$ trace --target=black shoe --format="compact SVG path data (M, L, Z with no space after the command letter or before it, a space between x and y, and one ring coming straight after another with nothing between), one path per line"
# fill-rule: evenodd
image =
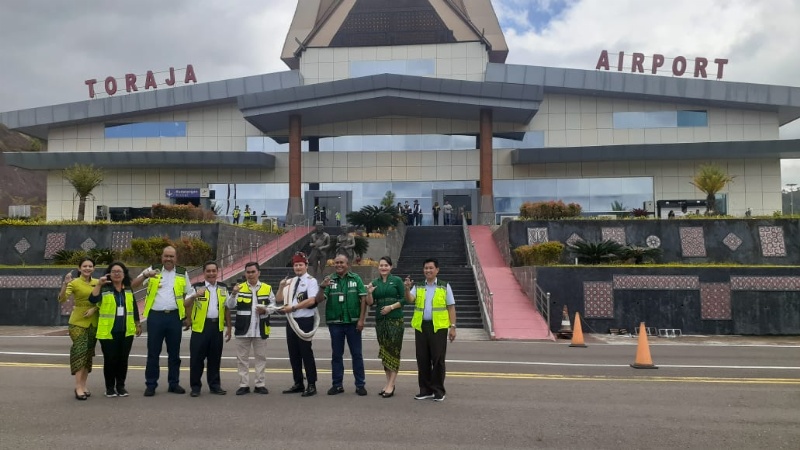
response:
M76 399L82 401L87 400L88 396L85 393L80 395L77 392L77 388L75 391L74 389L75 397Z
M200 395L200 391L193 390L190 392L190 396L193 397L199 397Z
M213 387L215 388L210 388L210 393L217 395L226 395L227 391L223 389L220 387Z
M110 398L117 397L117 392L112 388L107 388L104 396Z
M364 386L360 386L362 387L357 387L355 391L357 395L361 396L365 396L369 394L368 393Z
M344 388L341 386L332 386L327 392L328 395L335 395L339 394L344 393Z
M87 398L90 397L91 397L91 392L87 390L86 391L85 389L84 394Z
M419 393L413 397L417 400L433 399L436 396L432 393L427 394L425 393Z
M391 392L384 392L381 396L384 398L390 398L393 396L394 396L396 388L394 387L393 387Z
M309 384L307 389L301 394L301 397L308 397L313 396L317 394L317 392L316 388L314 384Z
M239 388L238 388L235 394L238 395L242 395L249 394L250 392L250 388L248 387L241 387Z
M128 391L123 387L118 387L116 390L118 396L121 397L128 397L129 395Z
M442 395L435 395L433 399L434 401L438 402L442 402L445 400L445 396L444 394Z
M301 384L294 384L288 389L282 391L283 395L284 394L303 393L305 390L304 386Z
M182 386L176 384L176 385L171 386L168 388L168 392L178 394L184 394L186 393L185 389L181 387Z
M254 388L254 392L258 394L266 395L270 393L269 392L267 388L263 386L258 386Z
M147 387L144 392L144 396L147 397L151 397L155 395L155 388Z

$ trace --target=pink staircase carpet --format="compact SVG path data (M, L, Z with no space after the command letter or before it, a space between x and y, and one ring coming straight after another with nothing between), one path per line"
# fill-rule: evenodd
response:
M533 305L514 276L510 268L506 265L494 240L489 226L469 226L470 237L474 242L476 256L480 263L490 291L493 295L493 326L496 339L505 340L554 340L554 336L550 331L548 325Z

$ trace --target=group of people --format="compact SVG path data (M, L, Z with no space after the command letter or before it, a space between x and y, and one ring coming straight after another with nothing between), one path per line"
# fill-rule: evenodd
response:
M257 222L258 220L257 210L251 210L249 205L246 205L243 212L237 204L232 211L232 224L238 224L243 217L243 223L252 222ZM262 223L266 223L266 221L270 218L264 209L261 214L261 219Z
M176 394L187 393L179 383L180 347L183 331L190 329L190 396L200 397L204 370L210 394L225 395L219 374L223 345L235 336L239 384L236 395L250 394L249 356L252 350L255 361L254 393L269 394L265 379L267 340L270 334L270 315L279 312L287 315L286 340L294 383L283 394L299 393L303 398L316 395L317 374L312 341L320 320L316 307L326 301L325 319L331 337L332 355L332 384L327 393L332 396L344 392L344 347L346 342L351 355L356 395L367 395L361 336L368 307L374 307L380 356L387 379L379 395L387 399L395 395L395 383L400 364L404 330L403 305L415 306L411 324L414 328L420 392L414 398L444 401L446 342L456 338L455 302L449 284L437 278L439 266L435 259L427 259L423 264L424 283L416 284L408 277L404 280L392 274L392 259L387 257L380 258L379 277L365 285L359 275L350 270L350 259L344 253L334 259L335 272L320 283L308 273L308 259L300 252L292 257L294 276L281 280L276 293L270 285L261 281L259 263L251 262L245 266L245 281L229 288L219 280L218 265L211 260L203 265L203 282L191 285L185 268L177 265L176 249L167 247L162 251L161 264L150 266L133 279L123 262L111 263L99 279L91 278L96 266L89 257L80 262L77 278L71 272L66 275L59 296L59 302L74 298L74 307L69 321L71 374L75 377L75 398L83 401L91 396L87 383L98 339L104 355L105 397L127 397L126 385L129 357L134 337L142 334L138 307L133 297L133 290L145 285L146 293L143 315L147 320L147 355L144 397L154 396L159 383L159 360L165 341L168 355L167 391Z
M407 200L404 203L398 202L396 208L405 220L405 223L410 226L422 226L423 212L418 200L416 198L411 206ZM441 213L443 216L443 225L456 225L453 215L453 207L448 200L445 200L444 205L440 205L438 201L433 203L432 210L433 225L439 225L439 219Z

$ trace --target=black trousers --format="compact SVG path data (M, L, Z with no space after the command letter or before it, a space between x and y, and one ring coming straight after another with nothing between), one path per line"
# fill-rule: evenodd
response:
M190 338L190 386L193 391L200 391L202 384L201 380L205 367L205 362L207 359L207 379L208 385L212 390L221 388L220 367L223 345L223 332L219 330L219 319L206 319L204 326L203 331L199 333L193 331Z
M432 321L423 321L421 326L422 332L415 330L416 355L418 370L418 381L421 394L434 394L438 396L445 396L444 380L446 372L445 363L447 343L448 329L441 329L436 332L433 331L433 326Z
M133 336L125 336L124 332L112 333L112 339L101 339L100 342L104 360L103 370L106 389L124 388L126 380L128 368L128 362L133 340Z
M180 354L180 344L182 336L182 322L176 309L168 313L151 310L147 322L147 349L148 349L145 372L146 386L155 389L158 384L160 369L159 358L165 341L168 355L168 386L176 386L179 382L179 371L181 363Z
M316 384L317 380L317 371L311 341L305 341L298 336L287 322L286 329L286 333L287 345L294 383L298 385L303 385L303 366L305 366L306 376L308 384ZM313 329L314 321L314 317L307 317L303 318L295 318L300 329L305 332L309 332Z

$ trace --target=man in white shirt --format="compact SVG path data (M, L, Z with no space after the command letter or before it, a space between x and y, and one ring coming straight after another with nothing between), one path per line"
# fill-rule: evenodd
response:
M237 364L240 383L235 395L242 395L250 393L249 370L249 354L252 346L255 362L255 385L254 392L261 394L268 394L268 390L265 385L266 351L266 341L270 332L268 306L275 306L275 297L270 285L259 281L260 268L257 262L248 262L245 266L245 272L246 282L235 285L226 302L226 306L231 310L236 310L235 329L234 333L237 345Z
M452 216L453 208L451 204L446 200L442 208L442 210L444 217L444 225L452 225L453 223Z
M217 282L218 272L217 262L209 261L204 264L204 281L195 285L196 293L187 297L185 304L191 323L192 334L190 340L190 385L192 397L199 397L202 384L201 380L207 359L207 380L210 392L219 395L223 395L227 393L221 386L220 369L223 346L223 329L226 324L225 341L231 340L231 331L230 310L225 307L228 292L226 284Z
M283 279L280 284L277 296L277 302L285 305L282 311L293 319L303 336L298 335L287 317L286 336L289 356L294 383L290 388L283 391L284 394L301 393L302 398L316 395L317 370L312 345L312 339L314 330L316 301L319 291L318 281L308 274L308 262L304 253L298 253L292 258L293 268L296 277ZM304 387L303 378L303 366L305 366L305 373L308 386Z
M136 290L147 281L147 291L143 315L147 320L147 360L145 373L146 383L145 396L152 397L158 384L160 368L159 359L165 341L168 354L168 393L184 394L186 390L179 385L180 345L182 334L182 322L185 317L185 297L194 294L194 290L190 283L186 269L176 265L177 257L175 248L167 245L162 252L162 264L149 267L131 282L131 287Z

